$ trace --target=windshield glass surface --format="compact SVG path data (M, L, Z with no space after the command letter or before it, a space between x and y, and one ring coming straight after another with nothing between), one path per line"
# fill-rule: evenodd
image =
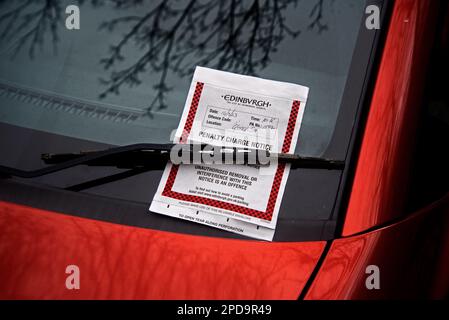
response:
M309 87L310 92L296 151L303 155L320 157L325 151L330 142L337 119L366 2L358 0L332 1L249 0L243 1L200 0L196 1L80 1L80 30L68 30L65 26L65 8L70 2L51 0L47 1L2 1L0 7L0 121L8 124L86 140L115 145L122 145L144 142L165 143L170 141L170 134L178 125L194 69L198 65L232 72L299 84Z

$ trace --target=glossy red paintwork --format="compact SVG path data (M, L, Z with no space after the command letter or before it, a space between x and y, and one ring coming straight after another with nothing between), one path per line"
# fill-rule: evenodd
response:
M112 224L0 202L0 298L129 299L297 299L324 249L325 242L299 243L272 243L219 239L176 234ZM424 72L434 20L435 2L427 0L396 0L390 28L368 119L343 232L347 237L402 215L404 195L410 157ZM448 256L449 244L448 220L449 201L449 197L399 224L363 235L335 240L315 280L307 294L308 299L415 297L431 293L437 298L447 293L449 262ZM368 264L377 264L381 269L381 291L369 291L364 287L365 269ZM81 289L76 292L65 288L65 267L71 264L79 265L81 272Z
M404 204L410 172L409 168L412 158L413 147L415 143L414 136L416 129L426 68L436 22L437 1L419 0L396 0L394 7L389 30L371 105L361 149L343 231L343 236L360 233L374 226L388 222L404 214Z
M230 240L183 235L130 227L91 220L0 202L0 295L0 299L48 299L52 298L63 299L297 299L326 245L322 242L306 243L273 243ZM72 263L80 267L81 290L68 290L65 286L65 268Z
M449 195L443 199L418 213L395 225L366 234L334 241L313 284L307 294L306 299L370 299L435 298L440 299L449 297ZM368 265L377 265L380 270L380 290L368 290L364 284L368 276L365 272Z

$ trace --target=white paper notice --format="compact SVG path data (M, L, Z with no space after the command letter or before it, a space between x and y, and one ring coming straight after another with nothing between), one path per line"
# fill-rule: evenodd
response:
M200 143L221 146L266 150L276 153L294 153L308 94L308 88L303 86L224 72L197 66L180 123L174 139L176 143ZM177 166L169 163L164 171L161 181L150 208L151 211L207 225L259 239L272 241L274 235L281 202L290 169L289 165L281 164L273 164L268 167L256 167L229 164L217 165L194 164Z

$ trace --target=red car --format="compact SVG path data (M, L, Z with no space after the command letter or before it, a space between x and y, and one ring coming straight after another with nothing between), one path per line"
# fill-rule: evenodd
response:
M0 261L0 299L354 299L447 298L449 294L449 177L447 149L449 126L446 73L448 69L449 9L446 1L396 0L309 1L294 6L294 1L251 1L223 2L205 1L201 6L194 1L173 5L171 1L92 4L88 2L79 5L80 29L64 28L64 13L56 0L39 4L1 3L0 26ZM273 243L256 241L243 236L147 212L163 171L159 164L123 169L104 166L77 166L27 177L26 171L42 168L40 154L76 152L144 142L167 143L178 122L194 65L199 65L307 85L310 91L296 153L304 156L344 161L344 168L332 169L299 168L290 172ZM71 288L65 283L75 269L79 274L77 285ZM376 7L379 11L379 28L370 28L367 21L376 18Z

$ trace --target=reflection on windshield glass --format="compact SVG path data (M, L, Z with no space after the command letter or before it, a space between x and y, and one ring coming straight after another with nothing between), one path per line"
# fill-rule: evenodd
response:
M364 7L364 1L350 0L345 1L323 0L304 1L286 0L233 0L141 1L103 0L79 1L81 16L81 30L71 31L64 28L65 8L72 2L55 0L39 1L0 1L0 100L2 111L0 121L65 135L114 144L123 144L141 142L168 142L171 131L177 127L194 68L198 65L238 73L301 84L312 88L304 120L299 147L302 154L318 156L326 149L334 127Z

